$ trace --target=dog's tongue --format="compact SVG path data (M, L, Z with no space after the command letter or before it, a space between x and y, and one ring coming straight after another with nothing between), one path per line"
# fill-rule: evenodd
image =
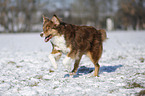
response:
M48 37L43 40L46 42L50 39Z
M45 37L44 41L47 42L52 38L52 35L48 35L50 36Z

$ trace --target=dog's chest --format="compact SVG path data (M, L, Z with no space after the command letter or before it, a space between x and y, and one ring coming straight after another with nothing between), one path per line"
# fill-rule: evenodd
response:
M63 35L59 36L56 36L51 39L51 41L56 47L55 48L56 50L60 50L64 53L67 53L71 51L69 50L71 49L67 48L66 43L66 41Z

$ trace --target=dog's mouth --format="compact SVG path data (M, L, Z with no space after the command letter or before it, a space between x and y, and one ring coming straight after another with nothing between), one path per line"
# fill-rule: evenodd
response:
M52 38L52 35L51 34L49 35L46 37L45 37L44 41L47 42Z

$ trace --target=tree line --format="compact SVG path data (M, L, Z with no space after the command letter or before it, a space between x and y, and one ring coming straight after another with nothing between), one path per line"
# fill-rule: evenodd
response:
M141 30L145 29L145 0L71 0L71 2L70 3L66 2L68 0L0 0L0 31L3 32L23 32L42 31L42 14L51 18L53 14L55 14L62 18L62 19L68 23L71 23L79 25L88 25L93 26L97 28L106 28L106 22L107 18L111 18L111 19L114 23L114 29L124 30L131 29L138 30L136 29ZM65 4L69 4L69 7L63 7ZM57 6L57 3L55 6L55 2L58 2L59 5ZM58 6L62 6L60 7L59 8Z

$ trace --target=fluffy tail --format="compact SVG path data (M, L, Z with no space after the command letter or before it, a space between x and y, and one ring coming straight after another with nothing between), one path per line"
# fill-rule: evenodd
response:
M99 29L101 30L97 30L101 33L102 41L105 41L107 39L107 35L105 30L103 29Z

